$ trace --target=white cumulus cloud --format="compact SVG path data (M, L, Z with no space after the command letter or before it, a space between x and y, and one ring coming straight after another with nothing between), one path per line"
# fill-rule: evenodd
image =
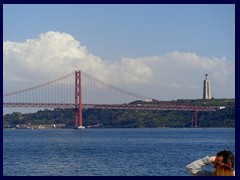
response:
M124 88L129 87L139 93L149 96L154 96L159 99L194 98L201 98L202 88L202 82L204 78L204 74L208 73L209 77L212 82L213 92L218 96L229 96L233 97L235 90L234 64L229 63L225 57L202 57L192 52L182 52L174 51L163 55L148 57L141 57L137 58L125 57L118 61L114 62L107 62L88 51L88 49L72 36L70 34L51 31L41 34L37 39L28 39L23 42L13 42L7 41L3 42L3 65L4 87L5 91L7 91L8 84L20 82L45 82L77 70L81 70L104 81L111 83Z

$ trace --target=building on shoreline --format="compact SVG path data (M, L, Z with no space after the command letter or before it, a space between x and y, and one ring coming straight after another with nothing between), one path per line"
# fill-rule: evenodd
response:
M6 125L2 128L7 128L22 129L55 129L64 128L67 126L64 124L47 124L31 125L30 123L28 124L16 125L12 126L10 125Z

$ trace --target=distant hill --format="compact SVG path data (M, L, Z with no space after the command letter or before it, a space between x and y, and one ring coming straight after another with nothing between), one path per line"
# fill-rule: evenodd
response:
M129 110L104 110L88 109L83 111L83 125L87 127L120 128L131 128L154 127L192 127L192 112L186 111L151 111ZM198 121L199 127L235 127L235 99L212 99L208 100L198 99L178 99L180 100L168 101L159 101L153 100L152 102L136 101L131 103L143 104L147 103L160 104L193 105L204 106L224 106L225 108L217 111L211 112L198 112ZM3 116L3 127L14 127L17 125L26 125L61 124L65 124L65 128L74 128L74 109L59 109L49 110L41 110L35 113L23 114L19 112L15 112L11 114L7 114Z

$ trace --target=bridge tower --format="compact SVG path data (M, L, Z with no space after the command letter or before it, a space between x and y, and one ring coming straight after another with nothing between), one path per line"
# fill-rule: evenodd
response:
M192 112L192 127L193 127L197 128L198 126L198 110L196 105L195 107L195 111Z
M81 71L75 71L75 106L76 104L75 111L75 127L78 128L83 128L82 123L82 94L81 77Z

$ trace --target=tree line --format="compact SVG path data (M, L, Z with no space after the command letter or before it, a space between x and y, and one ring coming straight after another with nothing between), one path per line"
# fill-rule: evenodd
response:
M176 128L181 127L192 127L192 111L164 111L130 110L111 110L89 109L83 109L83 126L90 127L117 128L141 128L145 127L149 128L158 127L172 127ZM226 108L212 112L198 112L198 123L199 127L235 127L235 99L217 99L205 100L201 99L195 100L185 100L182 99L174 101L158 101L150 102L136 101L131 103L142 103L167 104L167 103L179 105L179 104L186 105L213 106L223 106ZM74 128L74 115L75 109L58 109L50 110L46 109L44 110L40 110L35 113L28 113L24 114L20 112L16 112L9 114L5 114L3 117L3 127L9 127L17 125L32 124L36 125L41 124L65 124L66 128ZM102 126L95 126L100 125Z

